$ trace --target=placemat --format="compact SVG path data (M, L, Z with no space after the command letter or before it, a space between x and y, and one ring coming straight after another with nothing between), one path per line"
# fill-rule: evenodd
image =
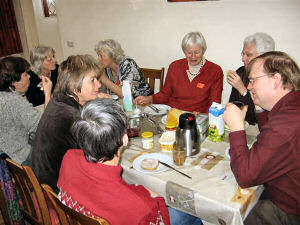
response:
M209 152L203 152L196 160L192 161L192 163L191 164L195 166L199 164L200 162L202 168L208 170L212 169L215 165L217 165L220 161L224 159L224 157L220 155L215 155ZM203 165L202 162L202 161L204 161Z
M194 191L190 189L177 184L172 182L168 181L166 187L166 192L167 204L172 207L175 208L180 209L195 215L196 213L195 208Z

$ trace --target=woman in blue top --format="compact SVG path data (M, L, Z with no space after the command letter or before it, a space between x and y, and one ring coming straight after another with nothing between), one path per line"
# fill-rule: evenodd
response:
M153 90L151 89L149 85L146 81L144 75L139 68L135 61L127 56L125 56L124 52L120 44L116 41L111 39L107 39L99 42L95 48L96 53L98 54L100 63L105 67L105 71L108 78L117 85L122 85L123 80L129 80L132 86L132 90L134 98L141 95L146 96L153 94ZM121 93L121 87L118 91Z

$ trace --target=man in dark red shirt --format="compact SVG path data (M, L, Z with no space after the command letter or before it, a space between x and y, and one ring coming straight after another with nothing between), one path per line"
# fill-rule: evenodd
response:
M244 121L247 110L247 105L241 110L233 104L229 103L226 107L223 117L231 131L230 136L230 144L231 168L239 185L243 188L263 184L267 192L268 198L264 200L260 200L253 210L245 220L245 225L253 224L257 225L264 224L280 225L285 224L300 224L300 124L300 70L298 66L287 54L275 51L266 53L252 60L248 67L249 76L249 82L248 89L251 93L256 109L261 111L258 115L258 121L260 132L252 148L248 150L244 125Z

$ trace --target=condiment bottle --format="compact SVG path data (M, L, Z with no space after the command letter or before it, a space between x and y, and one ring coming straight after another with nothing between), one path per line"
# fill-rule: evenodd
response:
M132 97L131 86L129 81L125 80L126 81L123 81L122 91L123 97L123 102L124 110L127 111L133 111L133 101Z
M153 133L151 132L144 132L141 134L142 138L142 147L145 149L153 149L154 144Z

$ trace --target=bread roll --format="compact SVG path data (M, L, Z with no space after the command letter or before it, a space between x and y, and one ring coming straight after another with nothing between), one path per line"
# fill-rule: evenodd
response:
M155 170L157 169L159 165L159 161L156 159L150 158L146 158L148 159L143 159L141 163L141 168L145 170Z
M167 115L166 124L170 123L174 123L175 122L177 126L179 122L179 117L183 112L180 110L176 108L172 108L168 113Z

